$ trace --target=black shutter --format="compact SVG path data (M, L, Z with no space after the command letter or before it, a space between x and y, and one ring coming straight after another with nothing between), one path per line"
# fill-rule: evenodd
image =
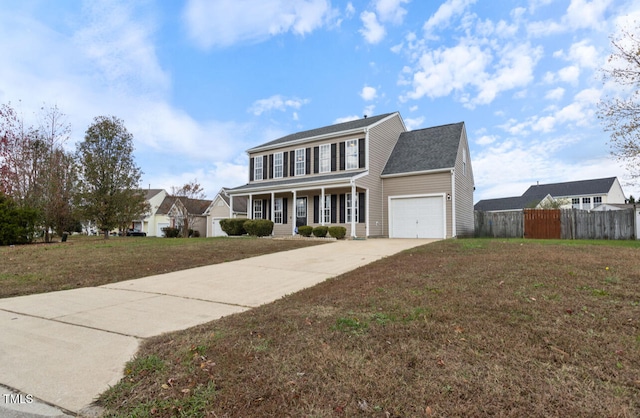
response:
M359 164L359 168L364 168L365 166L365 139L361 137L358 141L358 148Z
M316 195L314 197L314 223L319 223L319 197L320 196Z
M345 170L345 142L340 142L339 145L339 159L340 157L339 165L339 169L341 170Z
M269 202L269 200L265 199L264 199L262 201L262 219L269 219L268 212L269 206L270 208Z
M337 222L336 217L337 219L337 206L338 196L336 195L331 195L331 223L335 223Z
M287 224L288 217L288 213L287 198L283 198L282 201L282 222L283 224Z
M283 177L288 177L289 172L288 171L288 154L287 152L283 152Z
M310 171L311 165L311 148L306 148L305 151L305 174L309 174L312 172Z
M340 194L340 202L339 204L340 208L339 207L340 213L339 222L341 223L345 223L345 211L346 199L345 194Z
M262 164L263 170L263 176L262 178L266 180L267 178L268 180L268 155L265 155L261 158L263 158L263 166Z
M319 147L317 146L313 148L314 158L313 157L314 163L314 169L313 171L316 175L319 171Z
M273 178L274 170L274 156L273 154L269 154L268 159L269 161L268 178L271 179Z
M290 151L290 175L292 178L295 174L295 151Z
M254 158L250 158L250 181L253 181L254 179Z
M365 223L366 219L365 204L365 192L360 192L358 198L358 207L359 223Z
M332 144L331 145L331 170L332 172L337 170L336 165L336 144L334 143Z

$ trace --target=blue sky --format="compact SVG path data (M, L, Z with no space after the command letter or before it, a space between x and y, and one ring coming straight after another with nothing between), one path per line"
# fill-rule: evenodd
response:
M197 178L211 199L221 186L236 187L248 181L246 149L287 134L368 115L400 111L409 130L464 121L467 129L476 184L475 200L520 195L532 184L618 176L627 195L640 196L640 187L627 184L628 177L622 165L610 157L608 138L595 114L600 97L616 94L616 86L603 83L598 69L605 65L610 51L609 37L620 27L640 20L640 2L623 0L450 0L442 2L415 0L332 1L328 0L256 0L120 1L24 0L0 5L0 103L11 103L30 122L42 104L58 106L67 116L73 130L68 147L81 140L95 115L116 115L134 136L136 161L144 172L142 186L167 189Z

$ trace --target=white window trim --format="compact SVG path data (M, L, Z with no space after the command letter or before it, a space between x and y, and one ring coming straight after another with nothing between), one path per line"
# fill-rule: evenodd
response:
M331 144L324 144L319 146L319 173L326 173L331 171Z
M274 178L283 178L284 169L283 160L284 162L283 152L278 152L280 153L274 153ZM278 157L279 159L279 164L278 161Z
M274 215L273 219L275 224L283 224L283 198L275 198L274 201Z
M259 157L254 157L254 180L263 180L263 157L261 156Z
M323 207L320 208L322 215L321 222L322 220L321 224L330 224L331 222L331 195L326 194L325 196L324 194L324 203Z
M359 168L358 142L358 139L353 139L345 141L345 169L348 170L355 169ZM352 152L350 153L350 149Z
M346 193L345 202L345 223L351 223L351 211L352 207L351 198L351 193ZM359 221L359 195L357 192L355 195L356 199L355 210L355 222L358 223Z
M295 162L294 160L295 168L295 176L301 176L306 174L306 150L303 148L299 148L301 149L296 149L294 154L295 156Z
M262 199L257 199L253 201L253 219L262 219L263 217L262 207L263 207L262 203Z

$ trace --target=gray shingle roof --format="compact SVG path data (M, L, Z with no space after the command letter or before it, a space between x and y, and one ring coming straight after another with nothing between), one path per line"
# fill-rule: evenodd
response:
M454 167L463 128L464 122L456 123L401 133L401 134L381 175L387 175L434 170Z
M481 200L474 205L474 210L479 211L497 211L520 210L529 207L535 207L546 195L539 197L528 196L530 197L522 196Z
M570 196L577 195L584 195L605 194L609 192L616 178L617 177L612 177L606 178L567 182L541 185L532 185L522 196L539 196L543 197L548 194L554 197Z
M388 113L386 114L364 118L314 129L295 133L279 138L252 148L248 150L249 152L254 150L277 145L280 146L286 143L329 134L363 128L372 125L394 113Z
M247 209L247 205L248 203L246 198L235 197L233 201L233 211L239 213L246 213ZM226 202L229 207L230 204L230 198L226 191L231 190L224 186L219 194L222 199Z

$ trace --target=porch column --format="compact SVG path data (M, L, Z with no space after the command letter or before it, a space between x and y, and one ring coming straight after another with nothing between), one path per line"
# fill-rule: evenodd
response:
M253 219L253 203L252 194L249 194L248 204L247 213L247 219Z
M356 218L355 213L356 215L357 201L356 188L355 183L352 182L351 189L351 206L352 204L351 211L351 237L354 238L356 237ZM363 216L360 214L358 214L358 216Z
M229 195L230 201L230 211L229 218L233 218L233 195Z
M297 196L296 190L293 190L293 200L292 207L293 205L292 212L293 213L292 220L292 235L296 235L297 212L297 200L296 196Z
M325 202L325 197L324 199L325 190L323 186L321 189L320 203L319 208L320 212L319 217L320 221L320 225L324 225Z

